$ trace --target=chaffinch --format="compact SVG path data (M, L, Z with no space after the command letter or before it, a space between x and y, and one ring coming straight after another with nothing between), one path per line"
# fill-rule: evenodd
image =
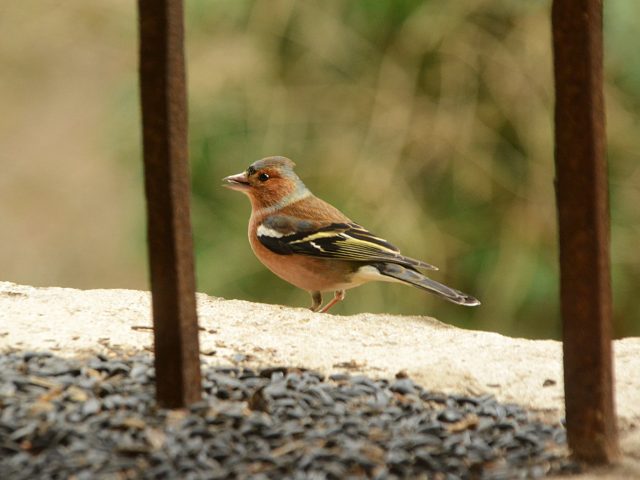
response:
M308 291L312 298L311 311L326 312L334 305L344 299L346 290L371 281L400 282L428 291L454 303L466 306L475 306L481 304L477 299L426 277L418 270L438 270L433 265L402 255L398 248L355 223L333 206L314 196L293 170L295 164L285 157L275 156L256 161L243 172L223 179L226 187L242 192L249 197L252 208L248 231L251 248L260 261L275 274L295 286ZM322 308L322 292L333 291L335 297Z

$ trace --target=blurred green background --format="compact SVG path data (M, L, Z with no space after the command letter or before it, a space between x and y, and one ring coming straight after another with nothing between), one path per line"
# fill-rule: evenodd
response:
M429 315L455 325L534 338L559 337L558 278L552 132L553 102L549 1L491 0L463 2L391 0L365 1L306 1L186 0L186 15L193 209L198 289L212 295L307 307L309 296L273 276L252 255L245 236L250 204L245 197L220 187L222 177L240 171L257 158L276 154L292 157L302 178L312 190L373 231L398 245L405 253L442 267L433 277L479 297L484 305L468 310L400 285L370 284L351 291L334 313L349 314L363 311ZM136 69L137 39L135 3L122 0L5 2L0 9L0 157L1 279L36 285L88 288L147 288L139 115ZM612 257L616 336L640 335L640 304L633 293L640 284L640 58L637 54L640 6L636 0L605 1L606 89L612 216Z

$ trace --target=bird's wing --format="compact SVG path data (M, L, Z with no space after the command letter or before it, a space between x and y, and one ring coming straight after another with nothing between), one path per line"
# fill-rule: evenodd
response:
M257 228L257 237L264 246L275 253L284 255L297 254L315 257L361 262L390 262L414 268L437 270L437 267L422 261L403 256L396 247L385 240L376 236L359 225L354 223L328 223L321 224L284 215L274 215L266 218Z

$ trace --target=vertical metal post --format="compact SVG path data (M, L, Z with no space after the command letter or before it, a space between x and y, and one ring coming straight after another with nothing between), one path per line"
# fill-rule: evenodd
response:
M183 30L183 0L139 0L140 58L140 80L143 132L143 144L147 206L148 236L153 314L157 400L160 405L172 408L182 407L201 398L201 385L193 258L189 201L190 187L188 168L186 94Z
M576 458L591 463L608 463L618 455L618 444L614 401L612 355L612 313L610 275L607 167L604 155L605 145L604 106L602 84L602 0L553 0L552 21L556 96L555 115L556 155L556 189L559 229L566 418L569 444Z

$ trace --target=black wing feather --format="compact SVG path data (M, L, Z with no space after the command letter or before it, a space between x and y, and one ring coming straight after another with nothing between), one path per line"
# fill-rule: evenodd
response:
M384 239L376 236L359 225L354 223L334 223L318 227L312 222L304 220L299 220L292 217L275 215L267 218L258 228L258 239L264 246L275 253L283 255L298 254L321 258L331 258L341 260L367 263L374 262L389 262L414 268L437 270L437 268L422 261L403 256L399 249Z

